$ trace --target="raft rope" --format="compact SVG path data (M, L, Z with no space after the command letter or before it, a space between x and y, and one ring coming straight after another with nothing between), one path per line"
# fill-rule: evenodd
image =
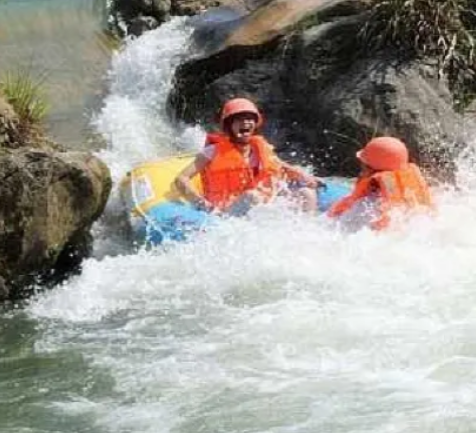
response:
M153 227L153 229L157 231L162 237L162 239L165 239L165 233L161 227L151 218L143 211L138 201L135 186L137 184L135 179L134 170L131 170L129 174L131 181L131 194L134 206L133 210L134 210L145 220L146 224L145 231L146 229L146 240L147 242L148 233L151 229L147 227Z

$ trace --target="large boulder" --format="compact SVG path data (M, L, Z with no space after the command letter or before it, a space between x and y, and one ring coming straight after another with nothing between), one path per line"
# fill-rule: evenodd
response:
M265 0L254 3L254 7L244 16L243 9L234 8L235 13L225 15L218 9L195 19L194 52L176 71L174 88L169 97L169 107L172 116L189 123L200 123L206 126L213 124L218 110L226 99L236 96L246 96L256 100L264 110L268 121L265 131L278 145L284 141L285 134L284 127L289 126L287 110L292 110L292 98L283 84L289 68L293 69L290 53L295 53L294 44L301 45L298 37L305 29L314 28L318 24L348 16L358 16L363 7L359 1L323 0L305 0L298 2L291 0ZM284 118L280 117L280 112L284 112Z
M281 114L282 118L286 115L292 127L287 127L286 140L300 143L314 158L322 173L355 174L358 169L355 152L365 142L375 135L394 135L400 137L409 145L412 156L435 178L451 181L455 169L454 161L465 140L465 121L453 108L453 98L446 81L439 78L437 64L429 60L402 58L399 53L387 52L377 56L356 58L345 54L356 48L352 45L346 47L342 39L350 40L356 30L353 23L341 22L320 29L317 34L312 28L296 37L291 49L287 53L280 82L291 102Z
M254 0L113 0L111 11L114 30L122 36L129 35L140 36L143 32L156 28L168 19L171 15L188 16L198 14L215 7L228 3L234 8L251 8Z
M210 8L218 7L224 4L224 0L172 0L171 9L171 14L180 16L185 15L194 15L205 11Z
M244 16L217 23L213 41L202 34L210 35L213 21L209 19L206 26L197 25L195 37L196 54L177 69L174 88L169 100L171 112L178 119L207 126L213 124L218 109L227 98L246 95L257 101L264 111L268 121L265 132L282 152L296 153L312 162L320 174L353 175L358 171L354 151L373 135L391 134L404 138L410 146L414 158L445 180L451 180L454 167L453 161L464 139L463 119L452 109L452 96L445 81L438 79L437 65L430 59L420 60L390 51L370 56L361 45L358 37L366 12L366 2L355 0L270 0Z
M34 282L47 283L55 280L78 268L79 263L89 252L91 226L103 211L111 188L111 179L107 166L95 156L85 152L71 152L59 150L59 146L53 147L41 135L38 130L29 128L22 124L10 106L0 98L0 287L0 300L12 299L24 295L27 287ZM36 148L30 145L36 139ZM23 142L16 141L19 136Z
M171 11L173 15L195 15L209 10L215 8L222 8L235 11L241 13L248 13L268 3L273 0L172 0L172 4Z
M127 34L138 36L145 31L156 28L168 18L171 10L171 0L113 0L111 3L111 13L113 20L113 30L123 36Z
M129 21L139 16L151 16L162 22L167 17L170 12L171 6L171 0L114 0L113 4L116 11L120 13L124 20Z

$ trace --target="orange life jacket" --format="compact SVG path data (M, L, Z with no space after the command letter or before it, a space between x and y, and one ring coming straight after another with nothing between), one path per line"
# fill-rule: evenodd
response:
M279 174L280 168L274 159L274 154L269 144L262 136L256 135L250 139L251 150L258 159L258 167L255 169L251 167L242 154L226 135L217 133L207 135L207 143L215 146L215 155L201 175L205 198L214 205L221 208L225 207L241 194L254 188L272 189L273 181Z
M379 217L375 220L370 222L371 227L376 230L387 228L391 221L390 215L391 211L397 208L401 208L405 210L415 209L421 207L428 209L432 208L432 201L429 188L418 167L414 164L409 163L404 169L393 171L388 171L378 172L371 175L358 179L353 191L349 196L345 197L333 205L327 214L332 217L339 216L348 211L358 202L363 199L372 196L373 192L378 192L379 204Z

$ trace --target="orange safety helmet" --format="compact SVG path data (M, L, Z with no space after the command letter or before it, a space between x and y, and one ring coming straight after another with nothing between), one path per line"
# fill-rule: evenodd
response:
M254 103L249 100L245 98L235 98L226 102L223 107L221 111L220 118L220 123L223 129L225 120L231 116L241 113L251 113L257 116L257 126L258 128L262 125L263 121L262 115Z
M409 155L406 145L399 139L392 137L377 137L369 141L362 150L358 151L356 155L358 159L366 165L375 170L384 171L398 170L404 168L409 161Z

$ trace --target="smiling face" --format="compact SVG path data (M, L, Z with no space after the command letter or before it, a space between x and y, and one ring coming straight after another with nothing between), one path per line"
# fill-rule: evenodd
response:
M245 112L234 115L231 119L230 124L230 132L234 142L241 144L247 144L255 132L257 125L257 119L256 115L252 113L247 113Z

